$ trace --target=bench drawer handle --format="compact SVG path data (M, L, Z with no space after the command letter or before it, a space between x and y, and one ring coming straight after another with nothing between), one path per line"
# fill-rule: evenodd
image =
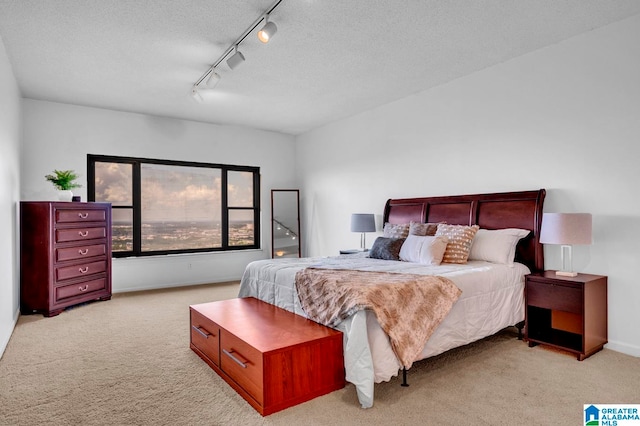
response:
M79 268L78 271L82 274L84 274L88 272L89 271L89 267L88 266L84 268Z
M79 248L78 252L80 255L84 255L88 254L89 250L87 249L84 250L80 249Z
M247 365L237 358L230 352L225 349L223 349L223 353L230 357L230 358L242 367L247 369Z
M88 213L78 213L78 215L81 219L85 219L88 218Z
M83 287L80 286L78 289L82 292L83 292L87 291L89 287L88 284Z
M88 236L89 232L87 231L79 231L78 233L81 237L85 237Z
M203 332L199 327L193 326L191 327L205 338L208 339L208 338L211 334Z

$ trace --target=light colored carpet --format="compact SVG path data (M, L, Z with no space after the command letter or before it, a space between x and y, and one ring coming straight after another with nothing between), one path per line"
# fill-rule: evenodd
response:
M640 359L606 349L580 363L570 354L541 347L530 348L516 337L515 329L508 329L492 337L415 364L409 372L410 388L399 387L400 379L376 385L375 407L365 410L360 408L352 384L338 391L263 418L189 349L189 305L235 297L238 290L237 282L135 293L116 294L111 301L86 304L64 312L57 317L45 318L40 315L22 316L0 362L0 425L273 425L324 424L375 425L379 424L496 425L541 424L570 425L583 424L583 403L640 403Z

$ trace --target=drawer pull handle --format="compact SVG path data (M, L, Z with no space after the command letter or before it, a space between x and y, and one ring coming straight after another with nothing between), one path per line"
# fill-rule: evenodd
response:
M230 352L225 349L222 349L224 354L225 354L231 358L231 359L244 368L247 368L247 365L237 358Z
M83 292L87 291L89 287L88 284L84 286L84 288L80 286L78 289L82 292Z
M85 237L88 236L89 232L87 231L79 231L78 233L81 237Z
M89 217L87 216L90 214L86 213L78 213L78 215L81 219L85 219Z
M191 327L205 338L208 339L208 338L211 334L203 332L199 327L193 326Z
M88 266L84 268L79 268L78 271L83 274L87 273L89 271L89 267Z
M87 249L81 250L83 249L79 249L78 252L80 255L84 255L88 254L89 250Z

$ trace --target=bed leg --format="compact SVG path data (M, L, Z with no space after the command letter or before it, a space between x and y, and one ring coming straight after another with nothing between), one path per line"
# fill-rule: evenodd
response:
M522 330L523 330L525 323L525 321L520 321L522 322L519 322L515 325L518 329L518 340L522 340L523 338Z
M403 367L403 379L401 385L403 387L408 387L409 385L407 382L407 372L406 367Z

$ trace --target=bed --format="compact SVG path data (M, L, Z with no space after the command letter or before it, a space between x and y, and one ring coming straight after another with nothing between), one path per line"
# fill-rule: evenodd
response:
M385 273L443 277L461 290L459 297L432 333L413 361L424 359L489 336L509 326L522 328L524 317L524 276L531 272L544 270L543 250L539 238L545 189L531 191L397 199L388 199L384 209L383 221L390 226L409 224L438 224L439 229L459 225L477 229L471 248L478 244L476 254L460 264L444 263L433 265L411 262L370 258L368 253L314 258L261 260L248 265L242 278L238 297L254 297L305 317L310 317L303 307L296 287L301 271L320 270L338 270L361 271L356 274ZM374 399L374 384L389 380L401 371L406 375L406 362L401 362L389 337L371 309L357 311L332 326L344 332L344 349L346 380L355 385L359 401L363 408L372 407ZM520 230L524 236L516 238L512 248L511 258L504 262L487 254L487 237L512 230Z

